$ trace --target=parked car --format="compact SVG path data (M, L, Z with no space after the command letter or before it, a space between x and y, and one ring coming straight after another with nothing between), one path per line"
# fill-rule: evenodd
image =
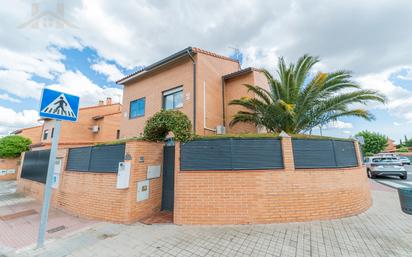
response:
M411 163L410 159L408 157L402 156L399 158L402 164L405 165L410 165Z
M367 174L369 178L375 178L378 176L398 176L402 179L407 179L407 172L403 166L399 158L393 157L389 157L373 156L371 157L366 157L364 162L366 166L367 170Z

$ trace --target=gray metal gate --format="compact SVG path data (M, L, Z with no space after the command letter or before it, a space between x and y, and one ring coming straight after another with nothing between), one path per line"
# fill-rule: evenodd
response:
M162 198L162 210L171 211L173 211L174 203L174 178L175 156L175 146L164 146L163 167L163 175Z

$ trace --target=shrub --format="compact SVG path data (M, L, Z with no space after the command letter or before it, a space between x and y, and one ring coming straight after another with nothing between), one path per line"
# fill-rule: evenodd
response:
M399 148L395 151L400 152L409 152L409 151L408 147L403 146Z
M14 135L10 135L12 136L7 136L0 139L0 158L11 158L20 156L21 153L29 150L29 145L32 143L30 139L20 136Z
M364 139L365 144L361 147L365 153L370 153L375 154L380 152L384 150L387 145L387 137L384 135L378 133L367 131L362 131L358 133L357 132L356 136L362 136Z
M191 128L192 126L191 122L187 116L183 113L177 110L162 110L147 120L144 130L144 139L151 141L163 141L169 132L173 132L175 141L185 142L192 138Z

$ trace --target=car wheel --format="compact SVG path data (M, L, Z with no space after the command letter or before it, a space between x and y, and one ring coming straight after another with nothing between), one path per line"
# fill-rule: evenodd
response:
M367 174L368 178L374 178L374 177L371 172L371 170L367 169Z
M400 179L404 180L408 179L407 178L406 174L405 176L400 176Z

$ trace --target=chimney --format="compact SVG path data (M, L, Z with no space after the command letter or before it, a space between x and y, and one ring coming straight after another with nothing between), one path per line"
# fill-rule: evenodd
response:
M104 101L103 100L99 100L98 105L100 106L104 105Z
M107 97L106 100L106 105L111 105L112 103L112 98L111 97Z

